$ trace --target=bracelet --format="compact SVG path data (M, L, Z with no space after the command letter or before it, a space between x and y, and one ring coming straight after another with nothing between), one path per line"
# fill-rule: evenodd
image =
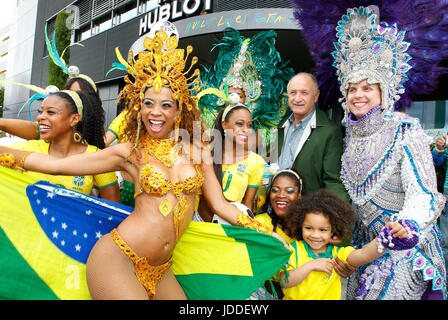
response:
M0 156L0 163L2 166L10 168L14 168L15 166L15 158L13 154L6 153L6 154L1 153Z
M27 151L27 153L26 151L22 158L19 162L19 164L15 167L18 169L22 171L26 170L24 168L24 162L27 157L32 153L31 151Z
M19 162L20 163L16 164L15 156L13 154L7 153L0 153L0 164L5 167L19 170L24 171L24 162L28 155L32 153L33 152L27 151Z
M398 238L394 238L389 227L383 227L380 231L377 238L377 245L379 253L383 252L384 248L392 250L406 250L412 248L417 245L419 240L419 236L418 227L410 220L406 220L402 219L397 221L406 229L408 234L408 238L404 238L402 239Z
M251 218L245 214L241 212L238 216L236 225L238 226L252 229L262 233L268 234L272 235L272 230L269 229L259 222Z

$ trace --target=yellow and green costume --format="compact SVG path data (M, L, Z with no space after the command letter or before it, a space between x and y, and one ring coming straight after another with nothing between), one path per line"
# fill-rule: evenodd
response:
M82 176L73 176L53 175L32 171L25 171L26 174L42 180L47 181L55 185L62 186L66 188L86 194L91 194L92 190L94 186L100 189L116 184L118 182L116 174L112 172L94 175ZM44 140L28 140L30 141L21 142L11 145L10 147L15 149L48 154L50 144ZM88 153L99 151L100 149L89 144L85 152Z
M339 275L333 270L332 274L330 275L324 272L316 271L312 271L299 285L289 288L283 288L284 300L341 300L341 280ZM336 256L342 261L346 263L348 255L355 250L354 248L349 246L345 247L339 247L328 245L326 253L314 254L306 242L302 240L303 241L294 241L290 244L293 250L289 261L290 265L287 269L289 271L296 269L308 262L320 258L332 258Z

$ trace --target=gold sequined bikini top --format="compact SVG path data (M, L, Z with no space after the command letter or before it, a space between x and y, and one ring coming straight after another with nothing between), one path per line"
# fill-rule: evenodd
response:
M151 195L162 196L166 195L168 191L172 191L179 200L182 193L192 193L197 191L202 186L203 182L203 176L199 166L197 165L195 166L196 172L195 176L186 178L183 182L175 182L173 183L168 180L159 172L154 171L154 169L151 164L147 164L140 170L140 178L141 190L135 194L135 198L143 192Z
M185 194L193 193L199 190L202 186L204 179L199 165L195 165L196 174L192 177L188 177L181 182L171 182L164 177L160 172L155 171L151 164L148 163L148 155L162 162L167 167L172 167L178 158L181 150L175 150L175 143L169 139L153 139L146 137L143 141L145 153L145 164L140 171L140 190L133 195L136 197L144 192L150 195L161 197L165 196L169 191L173 192L178 200L174 207L168 199L164 198L158 206L159 211L164 217L173 211L173 220L176 238L179 239L185 215L190 205L188 200Z
M179 202L173 207L170 201L166 198L162 201L158 207L159 211L163 216L167 216L173 210L173 218L176 240L180 237L182 225L184 220L185 214L190 206L185 194L196 192L197 190L201 188L204 180L199 165L195 165L196 172L195 176L186 178L183 182L175 182L173 183L168 180L159 172L154 171L154 169L150 164L146 164L140 171L140 176L141 190L135 194L135 198L143 192L152 195L162 197L172 190Z

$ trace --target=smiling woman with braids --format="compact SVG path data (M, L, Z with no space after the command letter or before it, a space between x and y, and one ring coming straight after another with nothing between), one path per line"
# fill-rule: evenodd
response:
M104 111L97 103L93 96L84 93L67 90L51 93L44 101L37 117L37 125L40 129L40 139L22 142L9 146L12 148L25 151L45 153L50 157L56 159L62 159L77 154L91 153L104 148ZM87 194L91 193L94 183L98 189L101 197L108 200L119 202L119 194L116 174L112 172L90 175L70 175L60 176L42 173L26 169L25 173L57 185L61 185L67 188ZM29 124L34 124L28 121L23 121ZM84 183L79 183L80 178Z
M3 166L18 167L55 174L92 174L120 170L126 171L135 183L136 199L134 211L114 229L99 240L92 249L86 265L87 281L92 298L97 299L186 299L185 294L170 269L173 251L180 237L192 219L196 194L200 188L212 209L232 224L252 228L258 231L270 234L281 240L279 236L247 216L225 200L213 170L213 162L209 149L202 147L201 134L192 135L195 124L202 133L202 124L196 98L190 94L196 83L197 70L192 77L186 78L191 68L184 71L188 57L193 49L189 46L186 51L177 48L177 39L173 37L168 38L165 32L159 31L153 39L146 38L144 45L147 50L139 53L137 60L130 59L127 68L130 75L125 78L126 85L118 97L125 100L128 111L125 132L130 142L118 144L94 153L73 156L62 160L52 159L45 155L34 153L30 155L4 147L0 147ZM168 46L166 51L161 51L164 43ZM197 58L192 58L193 64L197 63Z
M50 95L44 102L40 110L36 122L10 118L6 119L0 118L0 129L28 140L11 146L16 149L46 153L60 157L71 155L77 152L92 152L105 148L104 135L104 126L105 116L95 83L87 76L82 77L78 76L69 78L61 92L56 92ZM62 185L67 188L82 192L91 195L93 187L97 187L100 198L120 203L120 196L116 174L112 172L88 177L60 177L34 172L26 172L52 183ZM66 121L64 116L78 113L74 100L66 92L77 92L83 106L83 117L75 124ZM86 182L80 187L77 182L77 178ZM57 113L68 108L67 112ZM77 98L75 93L71 93L73 97ZM65 130L58 130L61 126ZM84 149L87 142L88 148ZM75 141L73 136L77 137Z

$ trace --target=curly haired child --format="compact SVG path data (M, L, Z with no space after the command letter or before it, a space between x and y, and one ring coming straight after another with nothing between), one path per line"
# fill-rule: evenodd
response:
M290 260L289 274L288 278L283 270L279 274L279 278L283 287L284 299L289 300L341 300L341 285L340 276L333 269L334 257L337 256L341 260L355 267L366 264L380 257L384 253L384 248L378 249L376 238L362 248L357 250L352 247L337 247L329 244L332 236L336 236L342 239L349 235L351 221L353 214L352 208L335 193L323 189L304 196L290 206L289 211L288 228L292 237L298 240L291 243L293 250ZM393 237L406 238L408 234L405 228L397 222L390 222L385 226L390 228Z

